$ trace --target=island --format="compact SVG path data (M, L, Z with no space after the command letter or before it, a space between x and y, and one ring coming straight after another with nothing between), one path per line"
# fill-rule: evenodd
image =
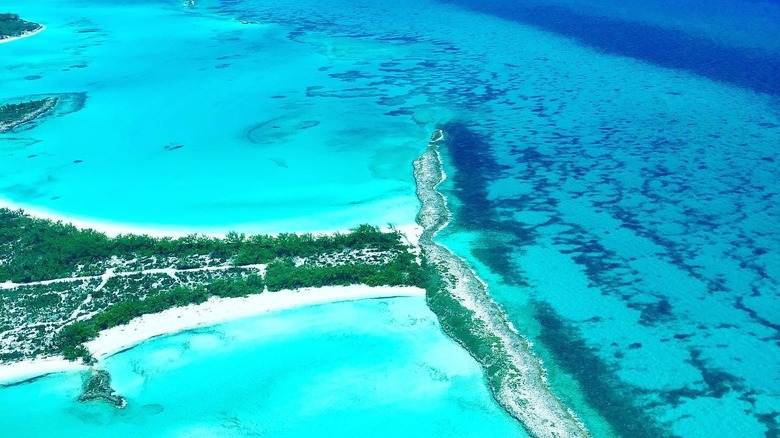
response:
M348 231L320 235L283 233L275 236L228 233L224 238L194 235L161 238L130 234L111 237L99 232L24 214L23 210L0 209L0 363L0 367L38 374L73 368L62 367L65 360L90 371L80 401L103 400L121 408L126 402L110 388L110 376L100 368L99 360L156 336L246 315L321 302L407 295L424 295L425 276L419 254L399 230L362 225ZM114 336L100 337L113 329Z
M40 24L31 22L21 19L18 15L9 13L0 13L0 43L23 37L29 36L43 30L44 27Z
M123 235L111 237L99 232L49 220L31 217L18 210L0 209L0 320L0 362L7 363L58 356L88 364L94 360L84 343L95 339L102 331L125 324L143 315L156 314L172 308L204 303L212 299L223 299L326 286L364 285L369 286L420 286L425 280L418 256L398 230L384 231L364 224L347 232L323 235L289 234L248 236L231 232L223 238L194 235L178 238L155 238L144 235Z
M116 393L111 386L111 377L108 371L96 369L90 375L84 383L83 391L78 400L82 402L86 402L100 400L108 402L112 404L117 408L121 409L125 407L127 403L125 398Z
M313 234L244 235L233 232L219 238L194 234L175 238L123 233L112 238L103 233L28 215L22 210L0 209L0 332L0 382L10 374L17 380L69 369L87 370L81 401L102 400L122 409L127 401L110 387L110 376L102 368L102 360L151 338L263 312L337 301L398 296L421 296L438 318L444 331L481 363L494 398L534 436L590 436L579 419L550 390L543 367L527 340L508 324L502 309L489 296L486 286L464 260L434 238L451 221L451 213L438 186L445 178L440 152L447 143L446 128L434 130L425 151L413 164L420 208L415 234L363 224L345 233Z
M11 103L0 106L0 133L7 132L19 126L30 122L44 115L53 109L58 102L58 98L54 97L43 97L45 98L18 103Z
M489 298L486 286L464 260L434 238L451 221L451 213L438 186L445 178L440 152L447 142L446 128L433 131L426 150L413 164L420 207L415 234L363 224L345 233L315 234L244 235L232 232L220 238L194 234L178 238L128 234L111 237L101 232L27 215L23 210L0 209L0 335L0 381L14 375L15 381L63 370L87 370L81 401L102 400L122 409L127 401L110 387L110 376L101 368L103 359L154 337L269 311L336 301L401 296L422 296L440 321L442 329L481 363L494 398L534 436L589 436L582 423L549 388L543 367L526 339L508 325L502 309Z

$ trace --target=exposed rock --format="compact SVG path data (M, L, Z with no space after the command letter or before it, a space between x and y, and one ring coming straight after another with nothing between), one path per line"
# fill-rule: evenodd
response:
M110 375L107 371L94 369L89 378L85 381L82 394L77 398L81 402L88 402L98 400L103 400L111 403L120 410L126 406L126 399L117 393L111 387L111 379Z

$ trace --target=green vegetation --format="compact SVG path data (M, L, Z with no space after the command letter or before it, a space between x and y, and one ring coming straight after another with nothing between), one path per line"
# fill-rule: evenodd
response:
M34 112L39 111L45 107L49 99L42 99L40 100L36 100L15 104L7 104L3 106L0 106L0 123L5 124L21 119Z
M397 257L387 263L377 265L360 262L333 266L296 266L292 260L284 259L275 261L268 266L266 274L266 284L269 291L274 291L307 287L320 287L330 285L340 285L363 284L374 286L386 285L395 286L418 286L422 284L423 276L422 268L415 262L415 257L407 252L400 252Z
M429 280L426 284L426 296L429 307L438 317L443 329L449 336L460 344L476 359L482 364L489 377L489 382L493 385L501 380L506 370L500 361L492 360L495 354L495 349L502 344L500 339L486 328L483 321L474 317L474 312L468 309L448 292L446 283L442 281L440 275L435 269L427 270ZM498 390L500 386L494 386L494 390Z
M155 238L144 235L125 235L112 238L92 230L82 230L67 224L29 217L22 212L0 209L0 283L11 280L14 284L10 289L0 290L0 360L17 360L61 353L69 359L88 358L83 343L97 336L100 330L124 324L141 315L160 312L173 307L201 303L212 297L237 297L277 290L334 285L422 285L425 275L416 257L397 231L384 232L374 226L362 225L348 232L324 236L285 234L274 236L247 236L230 232L224 239L195 235L178 238Z
M0 13L0 39L19 36L23 34L37 30L41 27L39 24L34 23L23 20L16 14L4 13Z
M0 258L7 261L0 266L0 281L10 280L14 282L25 283L75 275L98 275L106 270L106 261L112 257L126 260L155 258L158 265L152 260L146 260L153 265L141 266L145 269L169 266L168 259L176 258L179 269L204 266L206 257L212 263L230 262L235 265L265 264L284 257L310 258L317 255L340 252L347 250L357 251L367 249L397 252L406 250L398 232L385 233L375 227L362 225L348 233L338 233L326 236L314 236L310 234L281 234L277 236L258 235L248 237L243 234L230 233L223 239L197 235L178 238L154 238L147 235L124 235L113 238L92 230L82 230L68 224L30 217L19 211L0 209L0 243Z
M25 123L33 120L41 116L54 107L58 99L51 97L38 100L33 100L16 104L7 104L0 107L0 132L5 132Z
M205 286L179 286L164 292L159 292L146 296L145 299L133 298L113 304L101 312L85 320L76 321L64 327L57 340L57 347L66 359L74 360L80 357L88 361L90 356L83 343L95 338L101 330L129 323L132 319L148 314L158 313L171 308L202 303L213 297L240 297L262 292L264 287L262 278L257 275L251 275L245 279L237 279L217 280Z

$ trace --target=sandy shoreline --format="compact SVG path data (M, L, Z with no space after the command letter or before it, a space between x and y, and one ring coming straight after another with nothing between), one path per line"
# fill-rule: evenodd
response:
M0 197L0 208L6 208L12 210L23 210L28 216L71 224L80 229L90 229L104 233L110 237L114 237L121 234L132 234L147 235L153 237L169 237L176 238L195 234L213 237L223 237L230 231L251 235L256 234L277 235L281 233L247 232L241 228L251 228L251 226L238 224L230 229L211 229L199 230L169 227L156 225L147 227L116 223L72 217L56 213L47 209L33 206L22 205ZM403 234L409 243L416 246L422 233L422 227L415 223L394 226L397 230ZM307 230L303 232L315 235L330 235L338 232L345 233L350 230ZM389 231L390 227L382 227L382 231Z
M203 304L171 309L161 313L144 316L131 321L128 325L117 327L101 332L100 336L87 344L88 350L99 360L136 345L154 337L221 323L240 318L300 307L345 301L406 296L425 297L425 290L411 287L373 287L355 285L317 288L306 288L294 291L268 292L243 298L213 298ZM93 229L113 237L122 234L145 234L155 237L179 237L196 234L218 237L224 237L226 233L210 231L202 232L160 227L139 227L68 217L40 208L16 204L0 197L0 208L23 211L33 217L69 223L81 229ZM61 356L6 364L0 363L0 385L13 383L53 373L88 369L84 365L64 360ZM408 243L416 247L423 230L418 224L406 224L394 228L403 234ZM326 235L349 230L310 232L315 235ZM241 227L237 226L235 231L240 232ZM384 231L391 230L385 226Z
M61 357L49 357L44 359L28 360L7 364L0 364L0 390L3 385L12 384L54 373L65 372L72 372L86 370L86 366L80 363L68 361Z
M25 38L30 37L39 33L45 30L46 26L42 25L39 28L33 31L17 36L8 38L0 39L0 44L8 43L14 41Z
M101 332L98 338L85 344L95 358L99 361L158 336L173 334L192 329L214 325L261 314L303 307L348 301L397 297L418 297L424 300L425 290L414 287L395 287L391 286L375 287L360 285L336 286L267 292L243 298L221 298L215 297L201 304L169 309L161 313L143 316L132 320L126 325L112 328ZM0 385L13 383L53 373L84 370L86 366L57 357L7 364L0 364Z

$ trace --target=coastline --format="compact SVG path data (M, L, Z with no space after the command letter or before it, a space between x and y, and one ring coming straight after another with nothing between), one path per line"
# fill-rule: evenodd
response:
M0 133L5 133L11 131L17 127L33 121L45 115L55 108L59 99L55 97L45 98L45 103L43 107L16 120L5 124L0 123Z
M306 288L263 293L240 298L221 298L215 297L201 304L172 308L160 313L147 315L131 320L128 324L102 331L97 338L85 344L89 351L97 359L99 367L101 360L157 337L175 334L187 330L216 325L230 321L290 309L349 301L402 297L425 297L425 291L419 288L390 286L372 287L361 285L331 286L319 288ZM9 385L53 373L89 370L89 366L80 363L68 361L59 356L0 365L0 386Z
M499 404L511 415L519 420L530 434L537 437L590 437L584 425L568 407L552 393L548 385L543 365L531 350L530 343L515 330L496 303L489 296L486 285L463 260L445 246L433 241L434 236L449 224L451 216L445 197L435 188L446 178L437 144L444 136L430 142L425 153L414 162L414 175L421 207L416 221L425 229L420 240L420 248L440 276L437 287L427 291L426 296L429 307L438 317L444 331L472 355L483 366L490 388Z
M28 360L6 364L0 363L0 390L5 386L9 386L21 383L25 381L42 377L51 374L65 372L74 372L87 370L89 367L81 363L69 361L61 357L49 357L33 360Z
M45 30L46 26L41 24L40 27L33 31L27 32L17 36L0 39L0 44L8 43L14 41L33 36Z
M421 204L416 225L396 227L417 249L422 251L441 276L440 288L427 291L412 287L337 286L268 292L241 298L213 298L201 304L175 308L133 319L128 324L102 331L97 338L84 344L99 366L106 358L154 338L261 314L307 306L348 301L397 297L425 297L429 307L439 318L443 330L479 362L485 371L489 386L496 400L509 414L518 419L534 437L585 437L590 436L578 418L550 391L542 364L531 351L529 343L508 323L500 308L490 298L486 286L460 257L444 246L433 241L435 235L450 223L451 214L446 204L446 198L435 188L446 178L437 145L442 138L432 139L424 154L414 162L414 175ZM53 373L86 370L92 367L55 357L0 365L0 386L16 383ZM111 235L138 233L161 237L178 237L195 233L178 230L149 229L84 220L74 220L37 208L29 209L0 198L0 208L21 209L32 216L71 223L78 228L89 228ZM221 236L225 233L206 233L212 236Z
M246 228L251 226L238 224L230 229L214 229L202 231L180 227L169 227L157 225L142 226L87 219L60 214L44 208L19 204L0 196L0 208L12 210L23 210L25 214L36 218L57 221L72 225L80 229L91 229L105 234L110 237L129 234L146 235L157 238L178 238L196 234L211 237L224 237L228 232L233 231L249 235L260 234L275 236L282 233L256 233L241 231L242 228ZM424 230L418 223L409 223L407 224L396 225L392 227L402 233L411 245L416 246ZM314 235L331 235L339 232L344 233L350 230L315 230L305 232ZM381 227L381 231L391 231L390 226ZM300 234L304 232L296 232Z

